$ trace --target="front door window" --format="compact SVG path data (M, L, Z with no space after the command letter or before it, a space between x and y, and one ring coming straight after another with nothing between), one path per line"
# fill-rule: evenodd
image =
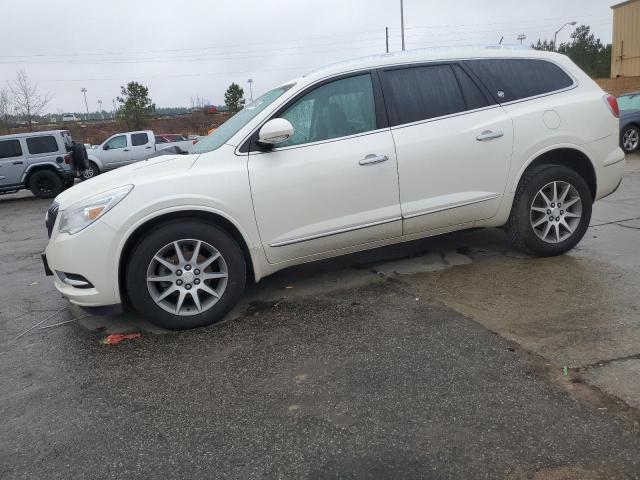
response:
M376 129L376 117L373 87L370 73L334 81L316 88L301 98L285 111L280 117L288 120L294 126L294 134L292 138L278 145L278 147L292 146L338 138L371 131Z

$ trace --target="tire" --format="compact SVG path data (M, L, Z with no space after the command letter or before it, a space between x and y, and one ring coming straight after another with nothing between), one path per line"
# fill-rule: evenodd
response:
M63 181L59 174L51 170L45 169L43 170L39 170L35 172L30 176L28 186L34 195L39 198L46 199L55 197L64 190Z
M153 324L169 330L182 330L205 326L219 322L239 300L243 293L246 281L246 265L241 248L231 236L219 227L197 220L179 220L161 225L150 232L136 245L129 256L126 272L126 286L129 299L135 309ZM199 256L194 263L192 256L199 241ZM180 262L174 243L179 245L184 261ZM212 265L205 266L208 260ZM218 298L209 292L217 293ZM167 282L158 279L167 278Z
M90 161L89 162L89 168L86 169L81 171L80 176L80 177L82 181L87 180L96 176L100 174L101 173L98 167L94 162Z
M623 129L620 140L620 144L622 149L627 153L632 153L640 149L640 128L633 125L629 125Z
M538 256L554 256L562 254L573 248L583 237L588 227L591 217L593 199L586 181L576 172L566 167L558 165L541 165L526 171L521 180L515 195L511 213L506 228L512 243L515 247L527 253ZM562 198L566 185L571 186ZM553 193L554 187L557 192L555 200ZM558 208L558 198L561 202Z

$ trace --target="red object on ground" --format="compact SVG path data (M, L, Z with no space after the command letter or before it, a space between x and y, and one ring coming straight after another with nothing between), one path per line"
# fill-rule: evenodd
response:
M109 335L102 340L101 343L107 345L114 345L119 343L125 340L135 339L141 337L141 333L134 333L130 334L113 334Z

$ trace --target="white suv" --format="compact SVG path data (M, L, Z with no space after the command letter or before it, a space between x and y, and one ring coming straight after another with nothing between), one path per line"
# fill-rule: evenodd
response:
M359 59L318 70L267 92L193 147L189 155L165 156L131 165L83 183L57 197L46 218L50 239L44 258L46 271L53 274L56 288L73 303L86 307L119 307L125 298L152 323L171 329L193 328L219 321L239 299L248 277L255 281L288 266L466 228L504 226L516 246L534 255L552 256L564 253L579 242L588 227L593 202L617 190L624 171L624 155L618 144L618 104L565 56L539 51L488 47L479 49L415 51Z

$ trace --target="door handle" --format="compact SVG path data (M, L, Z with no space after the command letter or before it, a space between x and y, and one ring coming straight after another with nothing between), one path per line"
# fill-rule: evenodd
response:
M147 149L151 149L153 147L149 146L144 147Z
M23 161L15 161L14 160L13 165L20 165L24 163Z
M131 149L126 148L122 151L127 152L131 151L129 150Z
M476 140L481 141L487 141L499 138L503 136L504 134L503 132L499 131L493 132L495 131L486 130L476 137Z
M359 161L359 165L364 166L371 165L384 162L390 159L385 155L379 155L369 154L363 159Z

